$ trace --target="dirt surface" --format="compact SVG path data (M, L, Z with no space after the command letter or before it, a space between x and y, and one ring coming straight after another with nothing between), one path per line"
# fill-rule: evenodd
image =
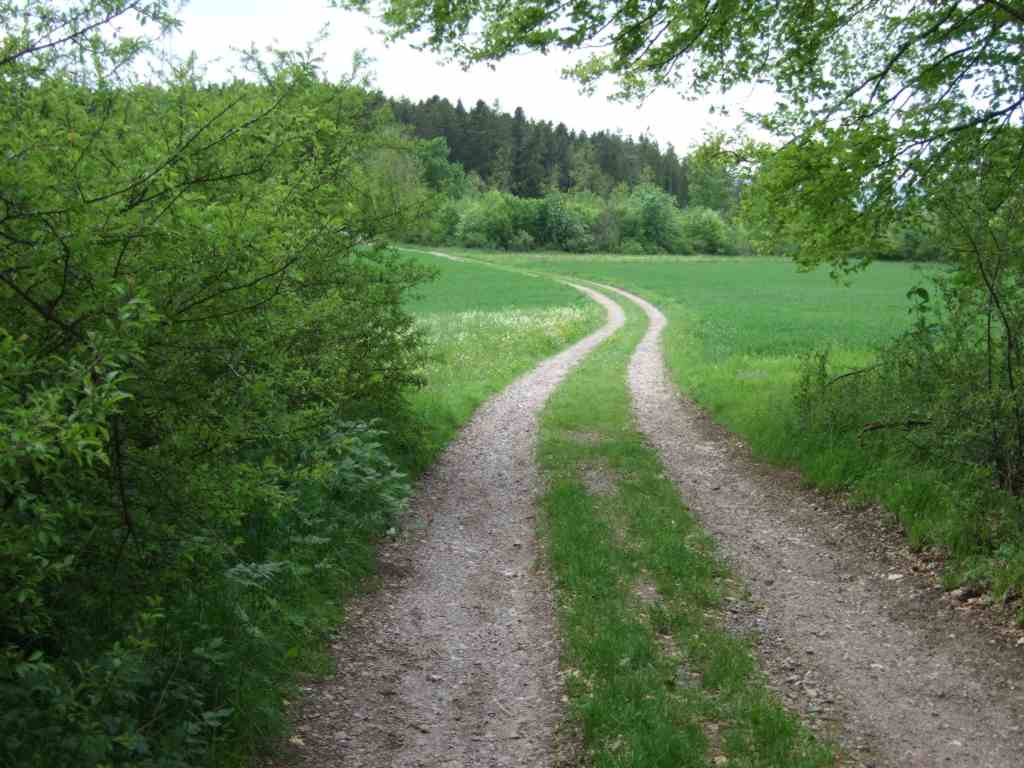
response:
M603 295L578 287L608 310L608 322L598 331L545 362L485 404L433 468L419 481L402 537L382 549L383 588L357 600L335 642L337 672L331 679L307 687L293 737L277 765L370 768L478 768L555 766L572 744L561 744L556 730L562 721L559 652L549 580L541 564L534 532L535 503L540 481L534 461L538 413L558 383L588 352L623 325L622 309Z
M719 543L720 550L750 591L750 600L729 600L725 620L734 630L751 635L769 681L786 703L820 731L835 737L845 750L845 764L871 766L947 766L1016 768L1024 764L1024 647L966 618L959 606L937 587L934 575L900 543L898 535L875 510L854 510L842 502L802 489L797 475L754 462L738 439L715 425L692 403L678 394L664 365L658 341L666 319L655 307L633 295L616 291L644 308L652 323L631 361L629 376L638 426L655 446L684 499Z
M464 262L468 260L465 258L451 254L443 253L439 251L425 251L429 254L438 257L457 262Z
M582 464L579 469L581 480L588 493L595 496L608 498L616 495L620 480L619 476L606 460L594 459Z

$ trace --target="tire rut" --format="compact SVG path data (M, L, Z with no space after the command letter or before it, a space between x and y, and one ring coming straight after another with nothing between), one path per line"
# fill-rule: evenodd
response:
M928 582L914 573L893 573L894 560L878 553L863 534L864 524L837 501L801 488L795 474L754 462L736 438L714 424L690 401L678 393L663 362L659 341L667 320L657 308L635 295L607 287L643 308L651 321L648 332L632 357L628 375L638 427L655 447L686 502L717 541L728 562L750 590L750 602L725 612L730 628L751 636L771 686L817 730L838 739L850 764L868 766L949 766L1005 768L1020 766L1024 754L1022 654L951 615Z
M278 765L391 767L540 768L557 765L562 749L572 752L572 745L560 745L557 730L563 719L558 645L549 578L541 565L534 529L535 502L541 483L534 459L540 409L567 372L625 323L621 306L593 290L569 283L605 307L609 319L601 329L540 365L484 404L431 470L418 482L404 535L381 551L382 589L354 600L333 647L338 670L330 679L308 686L295 729Z

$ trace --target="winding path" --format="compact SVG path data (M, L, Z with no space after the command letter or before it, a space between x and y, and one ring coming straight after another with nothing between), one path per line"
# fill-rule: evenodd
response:
M726 615L731 629L751 637L768 680L786 704L827 735L838 739L853 764L878 767L1017 768L1024 754L1024 653L995 642L942 601L933 581L917 573L897 534L868 524L841 503L802 488L798 475L754 462L742 445L676 391L664 363L659 342L667 320L656 307L627 291L602 286L643 308L650 326L631 359L628 373L637 426L657 449L670 477L749 589L751 600L731 605ZM569 370L625 323L621 307L596 291L573 285L604 306L609 318L600 330L542 364L485 404L416 488L406 535L382 550L383 589L354 601L336 643L338 668L335 676L307 688L297 730L280 762L290 766L365 766L375 768L550 768L572 758L573 745L560 742L558 728L563 721L558 646L549 579L539 564L533 517L541 483L534 461L539 411Z
M787 701L839 737L855 762L868 766L994 768L1018 768L1024 764L1024 683L1021 652L997 644L961 621L935 597L934 588L912 572L908 562L872 548L854 516L840 504L801 488L797 477L753 462L732 436L716 426L674 387L663 361L659 341L667 320L657 308L631 293L607 287L643 308L650 321L649 330L632 357L628 373L638 427L655 447L683 498L710 532L753 596L748 606L732 611L733 629L751 633L772 684Z
M540 482L534 459L539 411L562 378L593 349L623 325L623 312L615 302L588 288L573 285L606 308L608 320L600 330L543 363L486 403L416 487L409 526L420 530L382 552L384 579L382 590L356 601L337 641L337 674L309 688L296 731L282 762L286 765L421 768L544 768L555 764L559 748L556 730L562 720L559 655L549 580L539 566L534 530L534 505Z

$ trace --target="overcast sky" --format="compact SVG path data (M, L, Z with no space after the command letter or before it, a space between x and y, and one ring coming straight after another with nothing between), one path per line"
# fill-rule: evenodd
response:
M325 0L191 0L179 14L183 27L164 46L180 56L194 49L203 62L222 61L209 66L210 77L222 79L234 58L230 49L255 44L260 47L304 48L325 24L330 24L330 36L323 46L326 71L333 80L350 70L353 51L364 48L374 60L375 84L388 96L421 100L437 94L455 103L460 98L468 110L481 98L490 105L496 98L506 112L522 106L529 118L562 122L575 130L618 130L635 137L647 133L664 147L671 142L680 152L699 141L705 131L716 128L729 130L740 122L737 106L769 107L769 97L763 93L743 88L717 104L732 105L733 117L708 114L709 102L687 102L671 91L660 92L640 106L609 102L610 85L591 97L579 94L577 84L562 78L560 72L572 60L564 53L522 55L498 64L494 71L480 64L467 72L456 65L442 65L434 54L417 51L402 43L385 47L381 38L370 31L374 21L365 15L328 8Z

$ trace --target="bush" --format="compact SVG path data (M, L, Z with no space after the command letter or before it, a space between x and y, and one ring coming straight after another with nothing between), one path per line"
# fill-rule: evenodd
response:
M936 228L927 221L913 225L891 225L886 235L884 250L877 254L878 258L885 260L925 262L948 260L950 255L948 247L943 244Z
M588 198L595 198L595 200L586 200L586 204L589 210L589 235L595 251L611 253L618 252L622 243L621 219L609 203L589 194Z
M687 252L713 255L725 253L730 251L730 230L719 214L715 211L707 208L697 207L691 207L684 210L680 218L680 227L682 238L686 245Z
M500 243L509 239L512 235L510 218L505 201L506 195L495 190L476 197L465 199L461 207L456 233L456 237L459 243L467 247L495 248L500 247Z
M583 253L593 249L594 239L590 231L593 224L590 208L575 202L573 196L557 193L549 193L543 200L540 219L540 229L542 242L552 247L569 252Z
M523 252L528 252L534 249L535 245L535 240L531 234L523 230L518 230L512 237L507 246L508 250Z
M921 287L911 292L919 316L913 329L881 350L876 364L860 371L830 371L827 352L814 355L805 363L797 393L800 433L825 436L831 445L857 446L857 451L905 468L909 480L929 477L930 504L916 499L901 502L905 523L915 528L919 543L941 544L954 552L957 568L972 567L971 578L990 582L999 590L1020 586L1020 574L1001 570L1006 563L1024 560L1024 396L1020 382L1021 356L1014 340L1024 328L1020 280L1007 270L996 289L1008 323L1004 327L986 289L973 284L964 272L939 281L931 292ZM969 566L978 557L985 567ZM1010 553L991 559L998 549Z
M543 200L518 198L509 193L492 190L481 195L464 199L462 203L459 222L456 232L456 238L459 244L469 247L498 248L508 250L515 248L517 244L532 244L542 240L540 233L540 223Z
M749 252L751 248L746 232L739 225L729 226L716 211L705 208L691 208L680 211L673 197L651 184L645 183L630 189L622 187L605 199L588 192L561 193L552 191L543 198L520 198L506 192L492 190L479 195L471 194L461 199L454 209L443 209L429 236L445 238L449 242L468 247L526 250L549 248L578 253L597 251L626 253L636 255L705 253L710 254Z
M627 241L642 244L644 253L686 253L677 221L678 209L672 196L652 184L645 183L636 186L625 198L620 191L617 204L621 217L621 234L624 248Z
M657 252L656 246L633 239L622 239L618 251L625 255L649 255Z
M131 71L135 44L80 37L32 52L33 34L52 25L86 29L106 15L105 5L83 2L65 11L29 2L23 17L0 11L10 35L0 74L0 113L11 130L0 135L0 191L5 202L5 267L0 273L0 677L0 764L23 766L191 766L268 736L281 708L280 693L286 670L325 629L338 591L370 567L369 541L389 524L406 490L381 449L373 417L399 412L423 356L412 319L402 309L403 293L426 277L422 270L369 243L409 225L429 194L415 187L418 152L354 84L325 84L308 61L282 54L272 67L251 61L258 81L209 86L185 66L161 85L118 82L114 73ZM139 13L160 16L160 3Z

